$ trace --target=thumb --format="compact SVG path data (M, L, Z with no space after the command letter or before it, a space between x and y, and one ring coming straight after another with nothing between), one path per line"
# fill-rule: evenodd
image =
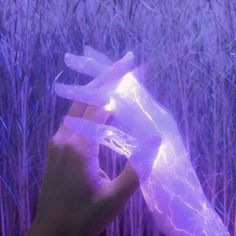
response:
M140 146L139 150L134 153L126 165L124 170L114 179L110 183L99 189L93 197L93 201L95 206L91 208L91 215L95 215L94 209L99 209L100 219L101 219L98 223L98 228L103 229L107 223L112 221L117 215L125 206L129 199L132 195L137 189L139 185L138 183L143 180L148 176L147 174L151 172L152 164L154 161L158 151L161 141L159 137L155 136L146 139ZM144 170L143 172L142 167Z
M70 129L78 133L91 140L98 141L98 143L106 146L119 153L119 154L124 155L128 158L129 158L136 148L139 146L139 142L133 137L124 132L119 129L112 126L100 124L95 123L95 122L84 119L74 117L70 116L66 116L64 120L64 124Z

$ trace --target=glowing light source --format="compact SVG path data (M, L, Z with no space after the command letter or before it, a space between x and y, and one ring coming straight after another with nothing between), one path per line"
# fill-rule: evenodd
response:
M127 73L124 77L123 77L121 81L116 88L116 90L114 90L122 96L126 96L130 93L132 89L134 89L137 83L137 82L132 72Z
M114 111L116 107L116 103L114 99L112 98L111 97L109 103L104 106L103 108L108 111Z

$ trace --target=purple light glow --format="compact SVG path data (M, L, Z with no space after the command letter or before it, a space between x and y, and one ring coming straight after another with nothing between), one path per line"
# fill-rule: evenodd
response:
M130 127L127 131L132 137L110 126L101 125L75 118L68 118L64 121L71 129L83 134L91 139L92 138L120 153L125 155L129 158L131 155L131 162L139 176L143 195L148 206L160 227L161 231L170 236L230 236L226 228L206 198L190 161L188 152L184 146L175 121L169 113L156 102L151 97L147 92L140 84L133 73L129 72L116 82L101 87L102 92L99 99L96 92L92 93L81 86L79 90L73 90L73 87L64 85L63 89L59 89L61 85L56 86L60 96L68 98L68 94L70 94L69 98L88 103L95 106L109 108L114 114L114 116L126 127ZM162 143L158 153L156 154L154 165L150 165L148 150L139 153L137 158L136 150L146 138L156 136L162 137ZM110 101L107 105L101 106L103 97Z
M175 170L180 176L189 174L186 170L190 170L190 182L197 186L202 185L198 192L203 199L204 205L197 198L196 207L203 209L204 216L208 214L205 209L214 209L231 235L236 236L236 101L236 21L235 0L216 1L198 0L181 1L141 0L99 0L73 1L69 0L33 1L15 1L0 1L0 236L24 236L34 217L44 174L48 143L60 125L63 116L68 110L69 104L67 100L57 97L54 92L55 81L63 84L71 84L71 89L77 89L81 91L93 102L87 91L100 98L101 90L97 91L92 83L86 92L83 86L91 79L68 69L65 64L73 69L77 69L78 57L70 57L74 54L81 55L83 48L86 56L79 58L80 65L86 64L87 56L94 64L89 74L86 67L78 69L81 74L84 70L91 77L103 65L103 72L100 76L101 82L113 63L130 50L135 54L135 65L142 65L146 63L150 66L145 76L140 76L139 83L145 86L158 112L165 112L161 104L170 111L179 128L175 135L169 135L163 139L155 165L159 174L148 177L166 183L166 188L156 187L157 182L142 187L143 192L139 191L132 197L124 210L100 236L163 236L160 230L165 223L162 211L167 216L171 215L166 203L170 197L168 190L178 191L170 180L178 181L177 176L173 176ZM100 141L117 152L112 152L102 146L98 162L112 180L122 171L126 160L115 153L130 156L146 127L139 132L131 127L137 125L134 120L126 119L130 124L122 125L114 119L110 123L121 129L108 129ZM118 108L121 117L123 103L109 93L99 105L110 111ZM170 122L165 119L156 120L156 116L151 116L158 128L166 127L165 133L170 133L174 126L167 126ZM93 54L86 45L90 45L112 58L112 61L101 53L95 55L100 58L99 63L92 60ZM143 108L150 107L149 101L146 105L141 91L141 99L134 101L127 97L131 104L136 104L140 111L139 102ZM182 217L177 217L176 212L172 212L175 224L184 227L187 221L181 221ZM181 208L184 201L178 202L178 198L174 198L170 207ZM142 123L147 121L147 127L155 127L147 115L142 117ZM186 192L185 186L178 182L181 196ZM163 224L158 225L152 218L163 219ZM205 205L205 196L200 194L202 189L210 203ZM153 214L147 209L147 205L143 198L143 193L146 199ZM151 114L155 111L152 106L145 114ZM182 169L177 168L179 161L183 161ZM177 137L181 138L181 142L173 143ZM177 214L189 214L186 209ZM134 65L129 65L128 71L132 71ZM120 92L125 92L124 86L120 86ZM199 225L205 220L198 218ZM64 52L71 52L66 55L64 60ZM216 214L210 210L210 216ZM99 128L100 134L105 130ZM117 143L117 137L122 137ZM185 147L187 151L181 154ZM191 227L195 224L188 222ZM151 194L145 195L149 190Z

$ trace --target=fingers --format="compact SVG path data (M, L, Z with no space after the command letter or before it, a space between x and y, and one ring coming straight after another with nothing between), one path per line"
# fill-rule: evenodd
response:
M132 52L129 52L120 60L114 64L110 70L106 69L103 70L101 66L93 59L84 57L80 57L72 55L67 53L65 56L65 61L68 66L77 70L77 71L85 73L94 76L100 75L90 83L83 89L79 86L64 85L56 83L55 88L57 94L65 98L82 102L86 103L86 101L90 102L90 98L94 97L98 102L104 99L103 98L97 99L99 95L99 91L89 90L92 88L97 88L101 86L106 82L106 87L113 82L123 77L127 72L133 68L134 62L134 58Z
M108 58L105 54L102 53L97 51L91 47L89 46L85 46L84 49L84 56L86 57L93 58L93 59L101 64L109 66L113 66L112 65L114 62Z
M109 67L105 65L102 64L98 61L93 58L81 56L77 56L69 53L66 53L64 57L65 64L70 68L76 71L93 77L97 77L99 75L103 72L109 69Z
M103 210L100 206L99 214L103 216L102 219L106 219L106 222L110 220L118 214L125 205L129 199L139 186L140 178L139 181L136 174L133 170L129 162L128 162L121 174L113 180L107 185L103 188L96 192L93 197L95 204L107 206ZM159 145L159 139L155 137L146 140L146 145L152 148L154 146ZM98 208L95 205L91 210L92 216L97 213L93 210ZM102 221L98 223L102 226L103 222ZM144 170L146 167L144 164L143 166ZM139 179L141 174L138 174ZM143 154L148 155L146 152Z
M97 77L103 72L104 72L109 69L109 68L101 63L99 63L99 60L94 59L99 57L99 53L96 54L96 51L91 48L88 47L85 49L87 57L78 56L68 53L65 54L64 60L66 65L72 69L78 71L78 72L86 74L93 77ZM69 115L80 117L83 115L86 109L87 105L82 102L84 101L78 101L73 103L68 112L68 116ZM70 96L70 92L68 92L74 89L70 88L70 90L66 90L64 94L63 89L63 85L59 85L56 87L57 93L57 94L69 99L73 99ZM75 93L78 91L74 91L74 94L79 94L81 99L83 96L83 94ZM89 55L93 56L94 58L90 58ZM102 59L104 60L105 55ZM102 58L102 54L100 57Z
M108 85L115 81L116 81L121 78L128 72L133 69L134 65L134 56L132 52L128 52L123 58L115 63L111 66L104 65L92 58L80 56L76 56L68 53L65 54L65 62L67 66L81 73L91 76L96 78L85 86L94 87L99 87L105 84ZM96 57L100 57L98 56L96 55Z
M100 123L105 123L110 114L103 110L96 108L99 107L106 107L105 105L109 105L111 100L105 91L101 91L94 89L99 87L105 84L108 86L112 83L123 77L127 72L133 68L134 62L134 57L132 52L127 53L124 57L113 65L111 69L107 66L111 64L111 61L107 57L91 48L87 46L84 51L85 55L91 57L86 57L76 56L69 53L65 54L65 63L71 68L79 72L92 76L97 78L94 80L85 87L57 84L55 86L56 94L65 98L77 101L78 102L73 104L68 113L70 115L74 115L79 117L83 117L86 119ZM85 103L93 106L91 107L86 107ZM104 63L107 65L102 64Z
M60 83L56 83L55 86L55 91L57 95L68 99L80 102L99 107L102 107L108 103L109 103L110 99L107 92L101 89L101 90L94 88L90 88L85 86L73 85L68 85Z
M119 95L111 92L111 93L106 90L102 88L101 89L91 88L84 86L80 86L68 85L60 83L55 83L55 91L57 95L67 99L75 101L69 111L67 115L80 117L85 116L84 118L89 120L93 120L92 115L93 112L99 112L99 114L106 116L111 114L103 111L107 111L112 112L118 109L118 105L121 101ZM98 120L96 119L98 123L105 123L104 119ZM99 107L101 111L98 109L94 109ZM88 108L88 105L93 106Z
M69 109L69 112L68 110L67 115L72 116L78 117L82 117L87 107L87 104L80 102L74 101Z
M123 209L132 195L137 189L139 187L138 180L134 172L130 171L126 168L118 176L109 183L104 186L104 187L99 189L92 197L93 205L88 209L89 213L93 216L99 214L99 218L96 222L96 226L92 227L99 229L96 231L100 231L105 228L107 224L113 220ZM91 231L91 235L95 235L95 233Z
M111 61L104 55L87 46L85 48L85 55L94 57L92 58L77 56L70 54L69 53L65 54L65 62L69 67L78 71L79 72L84 73L97 78L87 85L86 87L95 88L102 86L105 82L107 86L113 81L115 81L122 77L126 72L132 69L134 62L133 63L134 58L131 52L127 53L122 59L113 65L112 69L109 69L109 67L103 65L96 60L101 60L102 63L111 64ZM86 105L81 103L86 103L97 106L102 106L97 104L104 98L99 97L99 92L94 92L93 94L96 102L94 105L92 97L92 91L85 89L81 90L81 87L68 86L60 84L56 84L55 89L57 94L65 98L75 100L79 102L77 104L73 104L68 114L71 115L78 115L80 118L85 111ZM86 111L86 118L88 115L88 120L91 115L90 115L94 109L88 109L91 111ZM104 115L103 118L102 123L104 123L108 117ZM78 112L77 109L82 110L82 112ZM106 100L108 105L110 100ZM103 106L106 105L102 100Z
M98 141L99 143L108 147L122 155L124 155L128 158L130 157L132 153L134 153L138 146L139 146L139 142L136 139L122 131L114 127L106 125L97 124L93 122L83 119L68 116L64 118L64 122L65 126L77 133L78 133L93 141Z
M99 124L105 124L110 115L110 113L102 109L97 107L98 106L88 106L83 115L83 118L88 120L91 121L92 121Z
M107 69L106 73L101 74L100 76L96 78L88 84L88 86L95 87L99 87L104 85L108 86L113 83L117 81L123 77L127 72L131 71L134 67L134 56L132 52L128 52L125 56L114 64L113 65L109 71Z
M110 103L110 98L106 92L95 88L91 88L84 86L75 86L56 83L55 86L55 90L57 94L58 95L68 99L74 100L77 101L73 103L68 113L69 116L73 116L82 117L85 119L96 122L97 123L102 124L106 123L107 120L110 114L108 112L101 108L105 107L107 106L105 105ZM89 105L91 106L86 106Z

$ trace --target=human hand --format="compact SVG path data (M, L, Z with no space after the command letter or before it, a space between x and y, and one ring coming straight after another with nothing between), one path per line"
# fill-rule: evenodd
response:
M46 235L94 235L100 231L118 214L132 194L138 188L138 180L136 175L129 163L118 177L111 181L104 172L100 169L98 161L99 146L96 140L89 139L82 134L69 128L63 123L49 144L47 166L45 176L36 214L34 221L28 235ZM76 102L72 104L68 114L69 117L75 117L101 124L105 123L109 115L108 113L93 106L88 106L84 103ZM107 75L103 77L105 81L118 78L125 70L129 69L133 61L124 59L116 63ZM100 77L92 86L98 86L102 82Z
M140 99L140 94L136 91L144 88L136 81L134 73L125 73L117 79L112 79L108 81L103 85L98 87L94 86L94 84L101 83L112 68L113 65L109 61L106 56L88 47L87 46L85 52L88 51L92 52L84 57L67 54L66 59L66 64L71 68L77 71L88 75L98 77L86 86L81 86L67 85L59 83L55 84L56 93L60 96L77 101L84 102L97 107L103 108L111 112L118 119L133 138L140 141L140 143L145 143L145 140L153 136L161 136L156 131L155 123L144 113L141 102L144 100ZM129 143L130 139L126 141L127 135L114 135L107 140L107 136L103 134L104 140L100 134L100 143L109 146L114 150L129 157L137 144ZM75 130L75 126L77 126L77 131L82 132L83 131L88 132L89 128L86 124L82 123L80 119L69 117L65 121L65 125L71 129ZM112 127L106 128L110 130L110 133L117 133L117 128L115 131ZM133 54L129 51L127 58L133 59ZM125 139L118 138L119 140L115 139L119 136L126 136ZM147 172L151 173L151 168L146 168ZM95 134L91 131L90 138ZM135 118L134 120L131 114L135 114ZM106 64L101 65L105 60ZM144 93L144 97L149 94ZM139 161L144 162L144 159ZM127 146L125 143L128 141ZM90 68L96 68L93 70ZM133 150L127 150L130 148ZM139 176L141 180L143 178ZM119 146L113 144L115 143Z
M229 235L225 227L205 196L190 160L188 153L184 145L176 123L171 114L153 99L141 85L137 82L137 76L133 73L128 73L119 80L104 88L98 89L87 90L82 87L69 87L75 90L67 97L79 101L83 99L89 103L98 107L102 107L112 112L121 122L125 127L126 131L134 138L142 143L148 138L154 136L161 136L162 142L158 153L151 158L152 171L149 173L148 180L141 183L142 192L149 208L153 213L164 233L171 235L210 235ZM128 140L127 145L120 145L120 151L124 146L128 146L130 139L117 134L110 139L123 144ZM65 97L64 93L68 88L64 85L58 85L58 94ZM135 153L136 148L131 149L131 153ZM105 134L101 143L107 138ZM60 90L60 86L65 90ZM98 126L95 130L99 130ZM108 146L112 147L108 142ZM135 163L134 166L139 166ZM142 168L145 169L145 164Z

